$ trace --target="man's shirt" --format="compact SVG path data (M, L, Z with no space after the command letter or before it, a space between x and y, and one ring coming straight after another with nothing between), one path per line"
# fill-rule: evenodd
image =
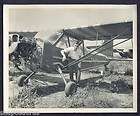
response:
M68 58L69 57L76 60L80 58L82 56L82 52L78 47L75 51L74 48L75 47L71 47L64 49L64 52L68 54Z
M18 45L19 42L12 42L10 47L9 45L9 53L13 53L16 49Z

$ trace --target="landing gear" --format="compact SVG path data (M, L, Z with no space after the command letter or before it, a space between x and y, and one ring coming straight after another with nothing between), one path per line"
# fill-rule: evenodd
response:
M26 82L24 80L28 77L25 75L21 75L18 80L18 85L19 87L23 87L24 85L28 83L28 79Z
M68 84L64 76L60 67L58 65L58 71L61 77L62 77L65 84L65 93L67 97L70 95L71 95L77 91L77 84L73 81L69 81Z
M18 86L22 87L27 84L28 84L29 80L31 77L31 76L35 74L35 72L32 72L29 76L23 75L20 76L18 80Z
M65 89L65 93L67 97L70 95L71 95L77 91L77 84L75 82L71 81L70 81L66 84Z

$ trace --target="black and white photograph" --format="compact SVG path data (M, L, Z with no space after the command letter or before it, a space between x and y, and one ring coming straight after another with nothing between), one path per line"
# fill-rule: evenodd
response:
M46 113L67 112L80 113L93 112L137 112L137 9L136 5L4 5L3 22L4 29L3 31L4 37L3 42L4 40L4 111L17 113L22 112L35 112L39 113L43 112Z

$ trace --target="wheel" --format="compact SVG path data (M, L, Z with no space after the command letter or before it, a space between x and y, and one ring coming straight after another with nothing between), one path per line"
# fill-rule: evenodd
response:
M28 77L25 75L21 75L18 80L18 86L23 87L25 83L26 84L28 83L28 79L26 83L23 81Z
M77 86L75 82L71 81L67 83L65 89L65 93L67 97L70 95L71 95L77 91Z

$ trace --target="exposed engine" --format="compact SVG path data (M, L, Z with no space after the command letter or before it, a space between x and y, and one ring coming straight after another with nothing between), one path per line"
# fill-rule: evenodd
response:
M12 53L9 54L9 60L13 62L16 68L20 69L18 70L23 70L19 67L23 64L31 70L34 71L38 69L40 65L42 52L42 48L39 45L38 46L36 41L35 38L31 38L23 37L18 39L20 40L19 41L15 49ZM11 40L10 43L11 44L12 44Z

